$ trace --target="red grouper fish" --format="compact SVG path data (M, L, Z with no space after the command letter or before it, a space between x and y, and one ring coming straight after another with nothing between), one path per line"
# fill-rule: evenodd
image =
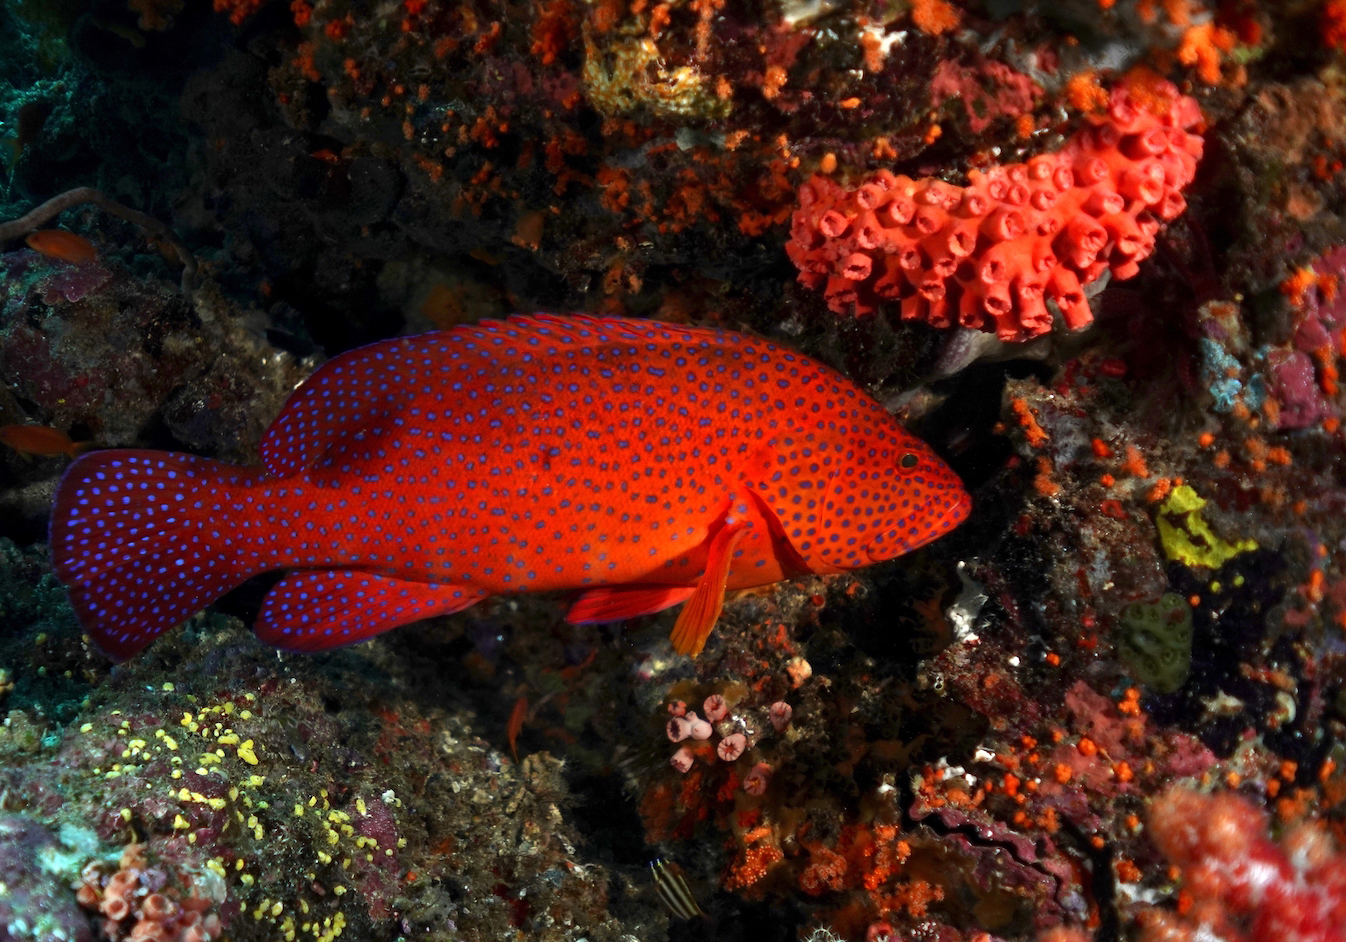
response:
M491 594L582 589L567 617L573 622L613 621L684 604L671 635L678 652L698 655L720 612L726 590L764 585L808 573L839 573L898 556L946 534L968 515L971 500L953 471L852 382L807 357L740 333L631 319L536 315L379 342L336 356L294 392L261 443L262 467L238 467L191 455L143 450L103 450L78 457L59 484L49 529L54 566L85 629L108 654L124 659L248 578L270 570L290 570L267 595L255 628L260 638L286 649L318 650L363 640L414 620L463 610Z

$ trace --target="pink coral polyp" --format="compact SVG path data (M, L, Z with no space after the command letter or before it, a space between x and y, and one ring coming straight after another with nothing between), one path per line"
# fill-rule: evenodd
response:
M959 325L995 332L1004 341L1026 340L1051 330L1050 299L1060 311L1068 328L1079 328L1093 319L1082 288L1109 269L1115 278L1130 278L1153 249L1156 232L1187 207L1181 191L1192 181L1204 142L1189 130L1202 120L1197 103L1166 82L1145 87L1145 100L1160 103L1154 111L1140 105L1124 84L1113 91L1109 110L1092 125L1075 134L1059 152L1035 156L1026 163L970 171L966 188L933 179L915 180L883 170L851 190L817 174L801 187L787 252L800 270L799 281L813 288L822 288L833 312L862 314L872 312L884 301L898 302L903 320L922 320L936 327Z

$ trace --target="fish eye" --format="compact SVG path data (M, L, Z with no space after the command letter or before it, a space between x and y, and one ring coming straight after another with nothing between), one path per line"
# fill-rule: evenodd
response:
M918 457L913 453L907 452L901 458L899 464L903 470L910 470L916 467L918 463Z

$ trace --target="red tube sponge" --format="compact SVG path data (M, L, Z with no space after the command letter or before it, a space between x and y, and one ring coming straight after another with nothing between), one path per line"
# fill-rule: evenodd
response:
M1186 209L1181 190L1192 181L1204 141L1190 130L1202 120L1198 105L1167 82L1147 84L1141 97L1122 85L1113 90L1109 110L1075 135L1056 153L1039 155L1023 163L970 171L968 187L880 171L851 190L817 174L801 187L787 250L806 286L823 289L833 312L869 314L885 300L899 302L903 320L924 320L937 328L960 325L996 332L1003 341L1026 340L1051 330L1051 315L1045 300L1053 300L1071 329L1093 320L1082 288L1109 268L1115 278L1130 278L1153 249L1157 229Z

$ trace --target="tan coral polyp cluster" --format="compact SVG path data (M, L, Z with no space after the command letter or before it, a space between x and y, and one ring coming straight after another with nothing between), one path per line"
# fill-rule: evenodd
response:
M1202 137L1189 131L1202 119L1197 103L1166 82L1145 88L1146 108L1123 85L1114 90L1106 114L1073 136L1059 152L1041 155L1023 163L970 171L965 188L930 178L915 180L883 170L851 190L817 174L801 187L787 250L806 286L823 289L833 312L867 314L886 301L899 302L903 320L923 320L936 327L959 325L996 332L1003 341L1025 340L1051 330L1052 316L1046 300L1054 300L1069 328L1081 327L1093 319L1082 288L1109 268L1115 278L1130 278L1153 249L1156 232L1187 207L1181 191L1192 180L1202 149Z

